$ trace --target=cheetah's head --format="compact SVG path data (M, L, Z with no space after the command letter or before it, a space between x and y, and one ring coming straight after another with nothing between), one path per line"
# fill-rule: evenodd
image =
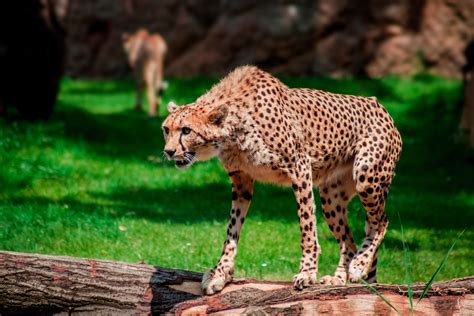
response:
M164 152L168 160L174 160L177 168L183 169L189 167L196 161L202 161L207 160L219 154L222 140L226 137L225 132L222 125L227 115L227 108L222 106L210 108L195 103L179 107L171 101L168 105L168 110L170 113L163 123L162 127L165 140L165 145Z

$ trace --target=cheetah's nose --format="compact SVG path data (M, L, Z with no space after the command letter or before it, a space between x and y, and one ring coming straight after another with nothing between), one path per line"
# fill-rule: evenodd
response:
M177 150L164 150L165 154L169 157L170 160L172 158L176 151Z

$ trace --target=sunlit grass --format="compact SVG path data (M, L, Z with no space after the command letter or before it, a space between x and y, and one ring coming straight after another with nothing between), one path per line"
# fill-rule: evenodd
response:
M56 113L48 123L35 123L0 121L0 249L6 250L80 256L137 262L142 260L155 265L201 271L213 266L221 252L230 204L230 182L217 160L197 164L188 170L180 171L162 160L163 143L160 125L166 111L164 106L160 109L161 119L154 120L132 110L134 94L132 81L88 81L67 79L63 82ZM344 93L377 96L394 118L404 140L404 148L387 204L387 212L391 223L379 253L378 282L405 282L404 252L397 213L401 216L405 229L404 236L411 251L411 278L413 282L427 280L459 233L467 228L437 279L442 279L474 274L474 233L471 228L474 221L474 181L473 154L462 146L456 139L460 82L430 77L404 79L388 78L377 80L306 78L288 78L283 80L292 86L319 88ZM242 233L236 264L236 275L289 281L298 268L300 252L298 223L294 198L290 189L257 184L250 212ZM215 79L197 78L193 79L169 79L170 85L164 96L164 103L174 99L179 105L190 102L211 87ZM323 252L320 261L320 275L333 273L338 260L338 247L322 217L318 212L318 233ZM357 242L362 240L365 214L360 201L351 202L349 217Z

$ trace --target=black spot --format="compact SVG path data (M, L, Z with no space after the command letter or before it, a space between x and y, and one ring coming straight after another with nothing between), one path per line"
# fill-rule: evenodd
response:
M252 199L252 195L249 191L245 191L242 196L243 196L243 198L249 201Z
M239 217L240 217L241 213L241 211L238 207L236 211L236 216Z
M232 194L232 200L237 200L237 196L238 198L237 193L238 192L233 191Z
M233 226L236 224L236 219L233 217L232 216L231 223Z

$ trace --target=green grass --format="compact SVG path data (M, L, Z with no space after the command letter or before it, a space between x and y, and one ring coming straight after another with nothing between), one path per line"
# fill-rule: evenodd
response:
M133 83L129 81L98 81L64 80L55 115L48 123L37 123L0 121L0 249L4 250L90 257L137 262L141 260L154 265L202 271L213 266L220 255L226 232L226 222L230 206L230 183L223 169L216 160L197 164L185 171L178 171L172 164L162 161L163 140L160 126L166 107L161 108L161 119L152 120L131 110L134 98ZM405 228L404 234L411 252L411 278L414 282L428 280L458 234L467 228L437 279L444 279L474 274L474 231L474 179L473 154L459 143L457 129L459 113L460 82L424 76L407 79L388 78L380 80L369 80L309 78L288 78L283 80L292 86L319 88L336 92L365 95L376 95L393 116L404 140L404 149L388 199L387 210L391 223L379 253L379 282L405 282L404 251L398 217L399 212ZM235 275L289 281L298 268L300 252L296 207L291 189L257 184L251 208L241 237ZM203 78L172 79L164 97L165 103L172 99L181 104L192 101L208 89L215 80ZM323 252L320 261L320 275L333 273L338 260L338 246L319 212L318 233ZM359 201L355 198L350 207L349 217L356 240L360 242L363 236L365 213Z

